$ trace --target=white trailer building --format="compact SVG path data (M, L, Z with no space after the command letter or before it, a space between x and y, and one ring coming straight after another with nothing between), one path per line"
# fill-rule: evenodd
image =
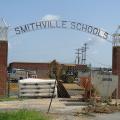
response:
M118 76L117 75L107 74L99 74L93 73L91 77L92 77L92 80L91 81L93 85L98 92L102 98L107 98L111 97L113 92L118 89Z

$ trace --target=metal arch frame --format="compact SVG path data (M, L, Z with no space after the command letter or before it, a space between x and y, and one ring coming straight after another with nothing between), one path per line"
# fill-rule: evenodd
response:
M9 27L3 18L1 18L0 21L0 40L7 40L8 34L8 29Z
M51 27L51 29L58 28L71 29L73 30L85 32L96 36L101 38L114 45L115 41L114 43L114 36L118 31L120 28L120 26L118 26L117 31L116 29L115 34L110 34L102 29L99 28L94 26L85 24L80 22L78 22L67 20L41 20L36 22L28 23L30 24L20 25L15 27L11 27L7 24L3 18L1 18L0 21L0 36L1 34L0 39L3 40L7 40L8 36L8 32L13 31L15 34L11 36L13 37L17 35L19 35L23 34L27 32L38 30L46 29L50 29ZM29 28L32 23L32 25L35 24L43 24L43 25L42 29L41 27L34 29L35 27L32 26L32 29ZM50 22L54 22L58 23L61 22L62 24L61 28L60 26L53 26L49 25L52 23ZM80 25L84 27L80 29L72 28L74 26L75 28L75 25L79 25L80 28ZM100 31L99 32L98 31L96 35L92 30L90 32L90 28L93 29ZM68 26L66 28L66 23L68 24L69 23L74 25L72 27ZM47 26L46 28L46 24L43 22L49 22L48 28ZM85 25L88 29L85 30L84 26L85 28ZM112 40L110 40L111 38L109 37L112 37ZM104 35L105 34L104 38L102 35ZM100 32L100 36L99 34Z

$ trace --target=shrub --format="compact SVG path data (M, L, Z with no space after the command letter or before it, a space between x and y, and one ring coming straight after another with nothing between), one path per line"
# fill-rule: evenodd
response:
M67 76L67 82L69 83L73 83L74 81L74 77L72 76Z
M49 120L48 117L41 113L36 111L28 110L19 110L15 111L10 111L4 112L0 112L0 120Z

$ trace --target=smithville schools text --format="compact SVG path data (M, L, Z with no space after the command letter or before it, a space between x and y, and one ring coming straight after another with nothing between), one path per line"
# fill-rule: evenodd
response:
M107 39L108 37L108 33L96 27L90 26L92 25L87 25L82 23L70 21L62 20L63 21L57 20L49 20L47 21L41 21L28 24L16 27L15 29L14 27L15 32L17 35L20 34L31 31L35 30L44 29L50 29L59 28L68 29L72 29L85 32L98 36L104 39Z

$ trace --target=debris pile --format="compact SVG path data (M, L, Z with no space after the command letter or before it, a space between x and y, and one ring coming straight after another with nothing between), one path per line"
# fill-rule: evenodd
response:
M95 105L95 106L90 105L85 108L83 108L82 112L85 113L106 113L106 114L115 112L120 111L120 105L112 105L108 104L110 105L106 104L102 105L103 104L99 105Z

